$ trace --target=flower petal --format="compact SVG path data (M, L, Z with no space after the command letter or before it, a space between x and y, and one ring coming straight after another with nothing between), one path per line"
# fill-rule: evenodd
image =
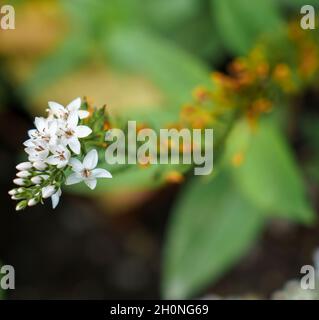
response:
M93 149L86 155L83 161L83 164L84 168L91 170L95 168L98 162L98 155L97 150Z
M66 107L69 112L75 111L79 109L81 105L81 97L80 99L79 97L75 99L66 106L68 107Z
M58 103L53 101L49 101L48 103L49 107L55 115L60 115L60 114L65 112L65 110L64 106Z
M57 121L52 121L49 126L49 130L48 130L50 135L55 135L57 131L58 127L58 125Z
M86 118L88 117L90 113L86 110L79 110L78 113L79 118L82 119Z
M57 206L59 202L61 194L61 189L59 189L56 193L51 196L52 204L53 209L55 209Z
M33 163L33 167L37 169L38 170L45 170L47 166L44 162L40 161L36 161Z
M73 173L67 177L65 184L67 185L71 185L81 182L83 180L77 173Z
M68 140L68 144L71 150L76 154L80 154L81 148L81 146L79 140L75 137L72 138Z
M31 138L35 138L33 137L37 134L37 130L35 129L31 129L29 130L28 131L28 136Z
M87 186L92 190L95 189L97 182L97 181L98 180L94 179L90 178L92 179L85 179L84 181Z
M81 162L80 160L79 162L79 160L75 158L71 158L70 162L68 163L72 166L72 170L76 172L81 172L83 169L84 168Z
M42 197L44 198L48 198L52 196L56 191L55 186L51 185L48 186L44 187L43 187L41 191L42 193Z
M97 169L92 170L92 176L95 178L112 178L112 176L110 172L104 169L97 168Z
M67 122L67 126L70 128L75 128L77 126L79 118L78 119L78 115L77 112L71 112L68 117Z
M77 126L74 130L77 137L82 138L86 137L92 133L92 129L87 126L81 125L79 126Z
M60 163L60 160L55 156L50 156L46 159L46 163L50 164L51 165L56 165Z
M35 126L39 132L42 132L46 127L46 120L42 117L36 117L34 122Z

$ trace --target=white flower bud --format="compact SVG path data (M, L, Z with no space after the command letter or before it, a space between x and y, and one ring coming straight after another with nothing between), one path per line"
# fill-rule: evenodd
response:
M28 170L32 168L32 166L31 162L23 162L19 164L16 167L16 169L20 171L23 170Z
M35 205L39 202L34 198L30 199L28 202L28 206L30 206L30 207Z
M32 174L28 171L21 171L17 173L17 177L24 178L26 178L30 176Z
M37 161L33 163L33 167L38 170L44 170L48 167L47 166L44 162L39 161Z
M18 195L11 196L12 201L13 200L17 200L22 199L21 195L17 194Z
M13 180L13 183L20 186L24 186L25 184L25 183L24 179L20 178L17 178Z
M7 193L11 196L13 196L17 194L18 193L17 189L13 189L11 190Z
M44 198L48 198L52 196L56 191L55 187L51 185L48 186L43 188L42 189L42 197Z
M19 202L16 207L16 211L19 211L24 209L24 207L25 209L27 205L27 201L26 200L22 200L24 201Z
M35 184L40 184L42 182L42 178L39 176L35 176L31 178L31 182Z
M25 191L25 188L18 188L17 192L18 190L18 193L21 193Z

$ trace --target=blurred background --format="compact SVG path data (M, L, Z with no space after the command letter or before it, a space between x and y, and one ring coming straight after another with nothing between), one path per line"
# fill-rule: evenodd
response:
M14 265L16 272L16 289L4 293L4 299L103 298L161 298L163 251L168 226L174 205L184 185L173 183L157 188L135 188L133 183L114 189L110 188L97 194L89 191L85 194L65 193L57 209L52 212L50 203L17 213L7 192L11 189L16 165L22 158L22 147L35 115L43 115L50 99L65 104L77 97L86 96L98 106L106 104L110 113L133 119L141 114L159 122L174 123L178 118L181 105L192 99L192 91L196 86L210 84L210 75L213 70L223 70L233 58L246 54L263 34L275 32L287 24L290 19L298 17L303 1L231 0L74 0L63 1L45 0L11 1L5 2L15 7L16 30L0 30L0 164L1 212L0 263ZM313 263L312 256L319 243L319 225L302 226L286 220L276 219L268 222L264 232L258 233L258 240L232 267L226 269L190 296L197 297L213 295L269 297L289 280L300 276L301 265ZM303 171L313 206L318 209L318 125L318 109L319 95L314 91L302 98L301 105L307 107L303 114L302 125L290 138L291 145ZM304 143L307 136L313 137L310 142Z

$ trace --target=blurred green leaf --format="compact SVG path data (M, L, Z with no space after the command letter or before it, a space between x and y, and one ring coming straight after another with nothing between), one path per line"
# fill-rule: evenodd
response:
M90 33L92 37L97 38L103 34L106 34L110 32L110 28L119 25L124 25L128 23L137 23L143 21L143 10L141 0L110 0L106 1L94 0L70 0L68 1L61 1L61 4L72 20L73 27L81 32Z
M246 0L211 0L211 3L213 18L221 38L224 40L224 44L231 53L236 54L244 54L248 52L256 40L261 34L269 32L275 32L281 27L282 21L279 12L278 2L277 4L275 0L260 0L256 1Z
M226 175L220 174L208 183L198 180L191 183L182 194L174 210L170 223L164 251L163 282L163 294L165 298L173 298L177 299L193 297L203 286L214 282L234 264L250 247L259 233L264 222L263 215L242 197Z
M190 97L192 89L199 84L203 84L210 83L209 78L209 69L201 61L190 55L172 43L157 35L140 28L115 28L108 36L105 40L105 50L107 54L107 58L121 67L125 67L132 71L143 74L155 82L163 91L169 99L169 101L178 105L187 101Z
M157 26L162 29L167 30L171 30L175 28L179 25L187 20L197 14L201 6L201 2L197 0L173 0L175 1L167 0L150 0L146 1L142 1L144 6L145 12L147 16L151 23Z
M252 133L250 140L250 144L246 149L242 149L244 157L243 164L233 169L235 180L240 190L254 203L269 214L286 218L303 223L309 223L313 221L314 217L314 213L310 205L305 196L306 192L301 173L297 165L293 155L281 133L268 123L260 123L257 133ZM236 140L241 139L239 130L235 134L231 134L228 140L228 145L236 144ZM242 135L246 135L245 131Z

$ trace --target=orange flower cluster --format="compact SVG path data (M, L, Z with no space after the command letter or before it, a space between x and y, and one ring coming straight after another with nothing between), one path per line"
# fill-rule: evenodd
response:
M233 111L241 116L245 116L252 128L256 127L260 115L270 112L280 99L287 101L306 88L316 83L319 73L319 35L301 29L297 23L291 23L285 36L280 39L276 38L259 44L245 57L237 58L230 64L226 73L214 72L212 76L213 85L212 89L200 87L194 91L194 101L190 104L184 106L181 111L181 122L189 127L196 128L212 127L226 112Z

